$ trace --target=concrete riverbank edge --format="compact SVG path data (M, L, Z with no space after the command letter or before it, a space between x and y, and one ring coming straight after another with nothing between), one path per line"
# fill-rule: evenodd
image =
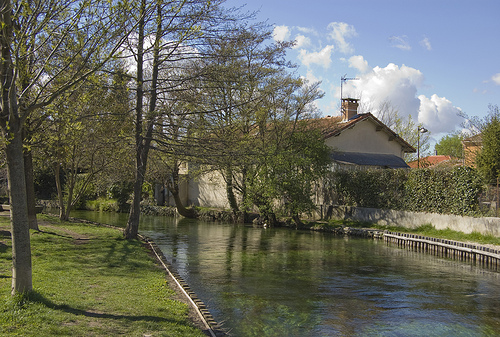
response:
M361 222L373 223L384 226L395 226L405 228L413 229L423 225L430 224L437 230L448 229L461 232L468 234L475 232L486 235L500 236L500 218L494 217L477 217L432 213L425 213L384 209L367 208L337 205L320 205L318 215L323 219L336 219L353 220Z
M138 234L138 238L150 248L158 261L166 272L168 276L173 281L180 292L197 315L199 320L203 326L203 331L212 337L222 337L227 335L218 322L216 322L203 301L198 298L196 294L192 291L187 283L175 270L175 269L168 261L161 250L153 240L144 235ZM125 230L123 228L97 222L76 218L71 218L70 220L99 226L103 226L115 229L121 231Z

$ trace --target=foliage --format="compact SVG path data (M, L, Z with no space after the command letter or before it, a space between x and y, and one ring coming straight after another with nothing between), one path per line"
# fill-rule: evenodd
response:
M433 212L446 214L467 215L477 215L479 211L478 197L482 190L482 181L477 171L467 167L457 167L450 169L437 170L425 169L403 170L376 170L364 171L360 170L352 171L342 170L331 172L325 182L325 194L327 202L336 202L340 204L362 207L402 210L420 212Z
M496 180L500 175L500 117L498 113L490 115L488 122L484 127L481 134L482 147L481 151L477 154L476 161L477 166L487 182L491 183L496 182Z
M438 143L435 144L435 150L437 155L445 155L450 156L454 158L463 158L464 156L463 151L463 147L462 143L463 137L462 135L457 133L457 134L446 135L440 139Z
M115 199L101 198L99 198L95 200L87 200L83 208L88 210L104 212L120 212L121 210L119 204L119 202Z

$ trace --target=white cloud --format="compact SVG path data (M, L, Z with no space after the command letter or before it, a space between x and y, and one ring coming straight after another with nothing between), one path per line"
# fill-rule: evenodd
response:
M313 83L321 81L322 80L315 76L311 70L308 70L306 74L306 76L302 76L302 77L306 82Z
M492 79L492 80L496 85L500 85L500 73L496 73L498 74L493 75L491 79Z
M363 105L369 107L372 112L377 113L376 109L385 101L389 101L394 108L398 109L401 116L404 117L411 115L416 118L418 114L420 102L417 97L417 88L422 85L424 78L423 74L418 70L404 65L400 67L391 63L384 68L376 67L360 76L358 81L347 81L345 88L344 93L354 97L360 97Z
M432 50L432 46L429 39L426 36L424 39L420 41L421 46L428 50L428 51Z
M286 41L290 39L290 30L288 26L287 26L281 25L283 26L275 26L273 32L273 37L275 41Z
M429 98L418 94L418 90L424 86L424 75L417 69L403 65L399 66L391 63L384 67L376 67L358 76L359 80L346 82L343 91L345 97L361 98L361 104L366 110L378 115L377 109L383 102L389 102L394 109L398 110L399 115L404 119L411 115L415 122L421 123L433 133L450 132L462 123L462 118L457 115L460 109L456 107L448 100L435 94ZM366 61L360 56L350 58L350 63L363 65Z
M311 28L296 26L298 27L295 27L298 31L303 33L306 34L319 35L317 31L313 28Z
M299 48L303 48L311 45L311 41L310 38L304 36L299 34L299 35L296 36L295 41L295 45L292 47L296 49Z
M328 25L328 30L330 30L329 34L329 38L335 41L339 49L343 53L352 53L354 50L352 46L345 39L357 36L357 32L353 26L343 22L333 22Z
M393 36L388 39L391 41L393 47L406 51L412 50L411 49L411 47L408 41L407 42L408 37L404 35L405 36Z
M418 122L429 128L433 127L431 130L434 134L444 132L448 133L454 130L456 126L460 124L463 120L458 114L461 110L453 105L452 102L444 97L440 97L435 94L428 98L423 95L419 95L418 97L420 101L420 109L418 117Z
M309 66L312 64L317 64L323 66L324 68L328 68L332 62L331 57L334 47L334 46L329 45L318 52L309 52L304 49L300 49L298 58L305 66Z
M349 66L358 70L362 73L364 73L368 71L370 69L366 60L364 60L363 56L359 55L358 55L350 57L349 60Z

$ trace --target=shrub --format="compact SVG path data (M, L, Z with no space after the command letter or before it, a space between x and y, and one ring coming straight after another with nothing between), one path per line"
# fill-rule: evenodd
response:
M445 214L468 215L479 215L478 197L482 190L482 183L479 173L474 169L466 167L457 167L450 169L436 170L430 169L400 170L382 170L352 171L340 170L332 172L324 179L324 199L326 203L335 203L352 206L424 212L432 212Z

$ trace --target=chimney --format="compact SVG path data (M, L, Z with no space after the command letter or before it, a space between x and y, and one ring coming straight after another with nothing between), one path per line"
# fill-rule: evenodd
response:
M351 119L355 116L357 115L357 110L359 105L358 100L359 102L359 99L349 98L343 98L342 101L342 106L341 110L342 114L342 121L347 121Z

